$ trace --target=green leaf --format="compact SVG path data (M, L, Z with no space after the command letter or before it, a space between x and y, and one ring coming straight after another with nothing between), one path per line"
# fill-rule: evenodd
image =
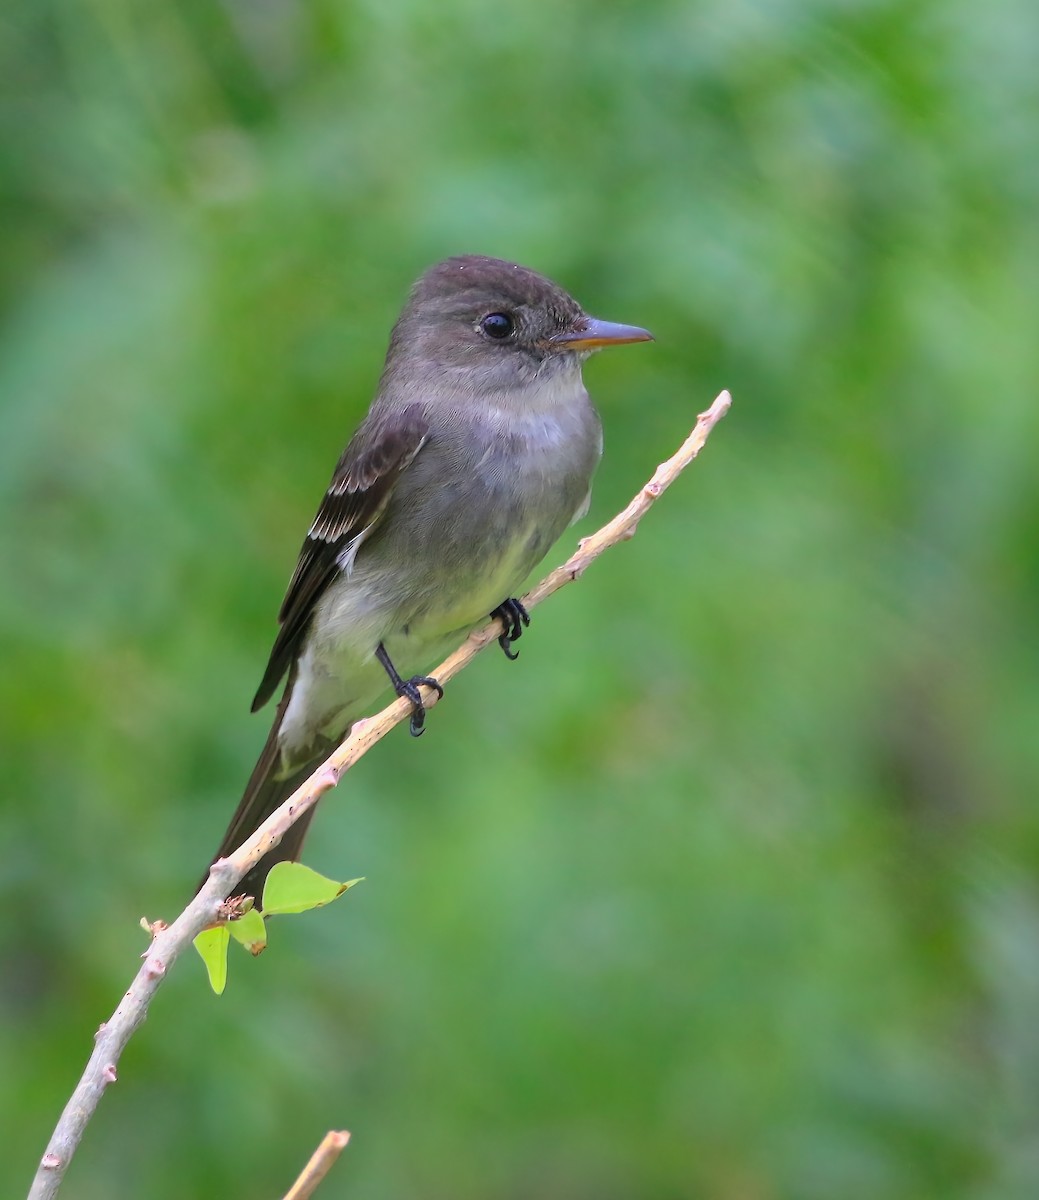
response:
M356 879L345 882L334 881L299 863L282 862L275 865L268 875L264 888L262 909L264 915L298 913L325 905L336 899L361 880Z
M227 967L227 953L230 937L228 926L224 924L210 929L203 930L194 940L194 945L205 964L212 990L218 995L222 994L226 983Z
M266 927L262 918L257 910L253 907L239 918L229 923L228 928L231 936L248 950L253 956L257 956L265 949L267 944Z

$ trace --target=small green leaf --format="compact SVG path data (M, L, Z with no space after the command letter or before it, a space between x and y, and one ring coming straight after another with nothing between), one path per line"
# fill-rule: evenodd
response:
M205 964L212 990L218 995L222 994L226 983L227 965L227 953L230 937L228 926L224 924L216 927L204 930L194 939L194 945Z
M322 906L331 902L361 880L356 879L345 882L334 881L299 863L283 862L275 865L269 873L264 887L262 908L264 915L298 913Z
M248 950L254 956L258 956L267 946L266 927L262 918L257 910L253 908L243 914L240 918L229 923L228 928L231 936Z

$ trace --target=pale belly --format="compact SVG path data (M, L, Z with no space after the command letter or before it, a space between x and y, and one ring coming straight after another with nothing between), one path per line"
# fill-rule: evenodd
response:
M475 627L488 619L491 611L517 591L530 569L532 530L521 530L506 550L481 564L483 568L467 587L455 582L432 589L415 612L397 600L402 590L386 579L375 580L360 573L335 580L322 602L300 659L290 701L281 726L280 742L286 766L311 757L316 735L334 741L341 738L351 722L371 711L389 689L387 674L374 655L381 642L403 678L429 671Z

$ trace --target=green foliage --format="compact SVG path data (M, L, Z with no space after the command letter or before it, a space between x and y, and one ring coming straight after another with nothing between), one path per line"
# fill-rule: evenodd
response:
M228 930L231 937L248 950L253 956L257 956L267 947L266 928L263 918L256 909L250 908L237 919L229 923Z
M98 1026L125 990L140 949L137 917L173 917L216 845L267 730L248 710L293 558L341 447L373 393L389 327L412 277L444 254L477 250L527 262L565 283L596 315L651 327L657 343L599 356L586 373L605 420L606 452L584 533L627 501L723 385L735 404L702 457L624 545L536 614L516 665L491 653L451 685L418 744L400 732L375 749L322 805L306 854L320 870L370 879L352 902L278 925L278 949L236 980L235 1004L214 1005L192 970L173 971L107 1095L65 1186L78 1199L276 1196L330 1126L355 1134L327 1189L372 1200L671 1197L1012 1200L1039 1192L1034 1130L1039 1119L1039 810L1039 540L1039 338L1038 8L1021 0L806 0L476 5L472 0L141 5L14 0L5 13L0 111L0 563L1 758L0 1087L0 1195L21 1195Z
M342 882L330 879L298 862L285 862L274 865L264 885L262 912L251 907L225 924L205 930L194 939L194 945L206 968L212 990L218 995L223 994L227 977L227 953L231 937L254 957L259 956L268 945L266 918L277 915L298 914L311 911L331 903L362 880L358 879Z
M231 935L227 924L204 930L194 939L194 945L205 966L211 988L215 994L221 995L225 989L227 977L227 952Z
M301 863L283 862L275 865L270 872L264 886L263 897L263 917L284 914L298 914L322 907L336 900L362 880L356 879L345 882L339 882L328 878Z

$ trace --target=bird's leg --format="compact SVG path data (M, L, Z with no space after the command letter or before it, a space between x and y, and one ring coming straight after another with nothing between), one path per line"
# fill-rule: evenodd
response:
M406 681L400 676L389 657L384 645L380 642L374 654L385 670L398 697L404 697L412 704L412 713L410 721L410 734L416 737L423 733L426 713L419 689L419 685L425 685L437 692L438 696L442 698L444 693L443 688L435 678L415 675Z
M503 632L498 638L498 643L508 659L515 660L518 656L518 651L513 651L511 647L522 635L523 627L530 624L529 614L520 601L514 598L508 598L491 612L490 618L497 618L502 622Z

